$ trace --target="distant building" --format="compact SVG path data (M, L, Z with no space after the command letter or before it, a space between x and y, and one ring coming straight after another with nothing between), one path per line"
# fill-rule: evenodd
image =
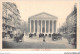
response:
M29 33L35 33L39 34L42 33L47 34L56 33L56 27L57 17L44 12L39 14L38 14L30 17L28 20L29 28L28 26L29 30Z
M2 11L3 9L2 14L2 23L3 21L2 26L3 32L2 33L3 37L8 35L10 35L8 36L13 35L13 31L17 29L20 23L20 17L21 19L20 15L19 10L18 10L16 5L14 3L8 2L3 2L2 4L3 6Z
M67 24L66 23L62 23L64 24L59 28L58 32L61 33L67 33Z

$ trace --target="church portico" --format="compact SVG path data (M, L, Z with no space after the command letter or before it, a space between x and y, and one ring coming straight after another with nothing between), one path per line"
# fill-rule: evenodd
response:
M36 15L29 18L29 33L34 33L41 34L39 33L49 34L57 32L56 31L56 20L57 18L53 16L46 13L43 13ZM54 27L55 27L55 28L54 29Z

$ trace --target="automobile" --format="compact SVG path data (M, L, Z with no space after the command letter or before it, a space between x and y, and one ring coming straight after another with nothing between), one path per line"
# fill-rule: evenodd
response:
M20 34L16 34L18 35L14 37L14 40L17 42L22 42L22 41L24 34L24 33Z

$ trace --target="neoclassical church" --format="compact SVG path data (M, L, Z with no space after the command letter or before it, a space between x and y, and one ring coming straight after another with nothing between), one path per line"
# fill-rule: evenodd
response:
M28 25L29 33L33 33L32 34L34 33L39 34L41 33L48 34L56 33L56 27L57 17L44 12L37 14L33 16L29 17L28 21Z

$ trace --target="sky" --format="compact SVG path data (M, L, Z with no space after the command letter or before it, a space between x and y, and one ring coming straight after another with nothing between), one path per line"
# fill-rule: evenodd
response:
M77 1L54 1L50 0L49 2L49 0L45 1L40 0L42 1L38 0L40 1L35 1L29 0L31 1L20 1L14 2L17 6L20 12L21 18L23 20L27 22L28 22L28 18L31 16L33 16L39 13L44 12L45 12L57 17L58 18L57 21L57 28L58 28L65 23L63 22L66 22L66 19L69 14L73 11L74 5L76 2Z

